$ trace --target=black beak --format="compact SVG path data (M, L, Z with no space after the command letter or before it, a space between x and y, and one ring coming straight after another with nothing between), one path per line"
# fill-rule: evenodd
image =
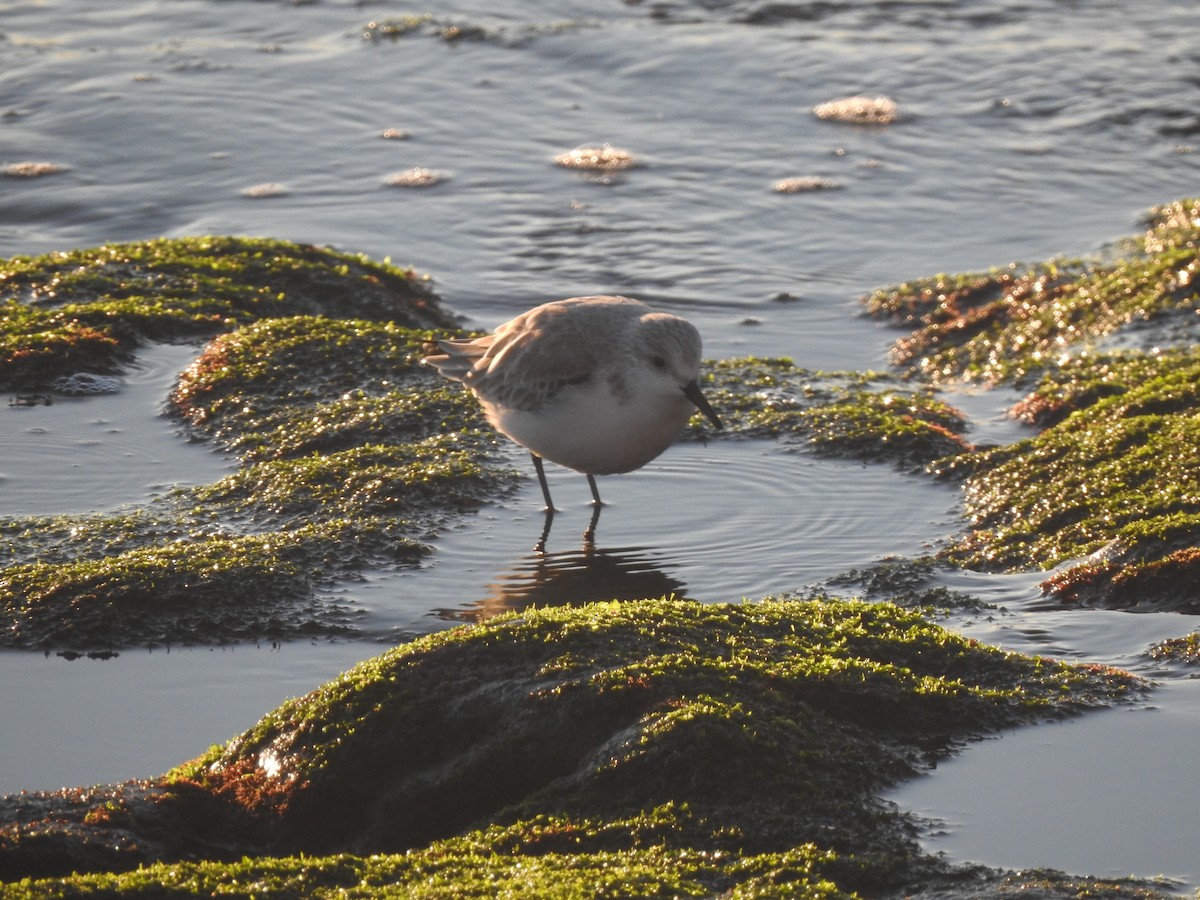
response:
M711 422L716 429L723 429L723 426L717 414L701 391L697 381L693 380L683 387L683 393Z

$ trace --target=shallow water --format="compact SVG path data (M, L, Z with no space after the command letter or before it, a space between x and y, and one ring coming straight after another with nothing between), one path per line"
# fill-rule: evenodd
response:
M448 305L486 328L543 299L598 292L630 294L695 320L711 357L781 354L817 368L881 368L893 333L855 315L859 295L908 277L1089 252L1132 231L1143 208L1196 192L1200 100L1194 2L1020 0L869 2L566 2L549 11L528 0L438 3L440 21L486 26L487 39L447 42L425 30L396 40L363 38L368 25L410 12L398 3L177 0L116 4L10 2L0 12L0 167L27 161L56 164L57 174L0 177L0 256L167 235L241 232L330 244L431 272ZM606 500L593 553L581 548L590 513L583 479L552 473L560 505L544 560L529 554L543 527L535 485L449 530L421 571L371 574L340 589L372 637L387 640L563 592L667 592L714 601L789 589L888 554L911 554L955 530L954 498L943 487L880 468L819 461L771 445L723 440L676 447L645 471L601 482ZM371 642L122 654L106 662L0 653L0 790L36 789L155 773L239 731L268 709L381 648ZM1098 860L1080 855L1102 831L1093 800L1112 798L1128 823L1166 822L1156 785L1194 796L1195 771L1155 752L1200 733L1192 683L1176 671L1152 671L1165 685L1146 706L1020 732L972 748L911 788L948 785L941 798L913 797L914 808L954 824L930 846L985 863L1175 874L1200 884L1195 858L1164 833L1142 831ZM210 481L229 465L155 416L175 361L150 350L116 396L0 410L0 491L5 513L87 511L146 501L173 481ZM1005 615L953 623L1008 646L1145 669L1139 653L1152 638L1190 631L1180 618L1061 612L1039 605L1033 578L977 578L969 588L1007 607ZM1047 788L1033 773L1047 757L1071 761L1082 786L1053 805L1073 826L1040 833L1024 819L995 835L1001 805L1042 811ZM895 98L902 118L886 128L818 122L812 106L857 92ZM635 154L642 166L601 180L553 165L556 153L606 142ZM1004 396L952 396L978 420L977 440L1011 441L1021 429L1000 417ZM419 165L444 176L429 188L388 187L387 177ZM783 177L822 177L839 188L783 195L770 188ZM1127 771L1084 754L1096 742L1126 749Z
M594 547L583 538L592 523L593 510L585 478L560 469L547 472L553 495L563 509L554 516L543 554L534 551L545 527L540 491L532 476L518 494L440 536L434 558L423 569L381 573L345 587L342 597L370 615L362 627L403 618L405 608L412 611L411 629L426 630L430 614L449 621L470 620L528 606L670 595L707 602L724 602L791 590L835 572L866 566L886 556L917 556L958 522L955 490L916 476L903 476L885 467L816 459L761 441L716 440L707 445L679 444L638 473L598 479L605 502L595 527Z
M190 443L184 438L182 426L162 414L167 395L180 373L197 355L198 347L187 345L156 345L146 348L119 381L118 392L85 396L48 395L0 407L0 512L6 516L56 515L83 512L105 512L165 494L171 487L208 484L235 470L236 463L200 443Z
M983 742L888 796L900 806L931 820L925 846L953 861L979 861L1010 868L1044 866L1105 877L1160 875L1178 882L1179 890L1197 888L1196 854L1200 814L1195 804L1194 753L1197 720L1200 716L1200 682L1179 679L1160 689L1151 705L1105 711L1074 720L1026 729Z
M1000 604L1000 610L951 617L947 627L1012 650L1074 661L1117 665L1156 682L1148 701L1060 722L1021 729L982 742L887 794L890 800L926 819L925 846L953 861L980 861L1011 868L1044 866L1108 877L1161 875L1175 882L1179 890L1200 888L1197 835L1200 831L1193 752L1200 725L1200 681L1174 665L1156 664L1143 653L1151 644L1195 629L1194 619L1181 615L1050 608L1037 598L1033 575L983 576L961 575L947 583Z

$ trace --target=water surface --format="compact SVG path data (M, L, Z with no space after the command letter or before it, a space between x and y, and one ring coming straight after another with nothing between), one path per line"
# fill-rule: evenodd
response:
M855 315L857 298L874 288L915 276L1092 252L1135 229L1141 210L1197 191L1200 86L1193 0L784 2L656 0L539 4L524 0L438 3L437 20L483 37L445 41L432 25L391 41L369 26L413 11L400 3L161 0L122 3L10 2L0 12L0 166L47 162L58 171L36 177L0 176L0 256L162 236L236 232L327 244L429 271L449 306L486 328L541 300L590 293L626 293L693 319L703 332L707 356L787 355L812 368L883 368L892 333ZM958 528L952 491L887 469L818 461L772 445L717 441L675 448L647 470L609 481L594 552L581 547L590 512L582 479L553 475L563 506L542 559L529 554L542 526L535 484L445 533L421 571L373 573L339 590L358 610L369 641L123 653L107 662L1 653L0 790L37 789L152 774L233 735L286 696L302 692L399 637L569 590L667 589L709 601L785 590L887 555L919 552ZM1178 824L1178 834L1196 834L1195 823L1163 816L1163 789L1194 796L1196 772L1168 750L1200 734L1193 684L1178 672L1149 670L1140 653L1150 639L1191 630L1179 617L1057 612L1038 602L1035 579L978 578L971 587L1007 607L1004 615L959 623L1007 646L1135 667L1165 682L1149 705L1004 737L971 749L918 784L947 785L948 795L911 799L918 810L951 823L956 857L988 863L1173 874L1200 884L1195 856L1163 829L1121 842L1102 841L1104 816ZM123 408L106 397L0 411L0 499L6 511L85 512L145 501L172 483L215 479L227 462L179 437L156 413L175 361L150 353L125 379ZM882 128L817 121L814 105L851 94L886 95L899 103L900 120ZM608 143L633 153L642 165L613 177L591 178L552 163L566 149ZM1011 440L1015 429L999 415L1006 397L965 395L980 440ZM1047 759L1071 760L1075 787L1046 804ZM432 188L392 188L388 176L420 165L442 176ZM821 177L837 188L783 195L771 186L783 177ZM1075 826L1038 831L1002 805ZM1086 752L1098 742L1120 750L1106 761ZM1109 862L1078 853L1102 845Z

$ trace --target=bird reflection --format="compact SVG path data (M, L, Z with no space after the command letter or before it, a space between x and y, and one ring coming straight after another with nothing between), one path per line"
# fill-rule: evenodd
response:
M508 611L520 610L533 606L581 605L599 601L655 598L674 595L684 600L685 584L667 573L651 551L643 548L598 549L594 544L599 511L597 507L579 549L551 552L545 549L554 515L548 513L541 538L532 552L488 586L488 595L464 608L440 610L438 614L443 618L467 621L482 621Z
M583 550L585 551L593 549L602 503L594 504L589 526L583 534ZM548 506L545 511L545 517L543 529L540 537L533 551L538 554L544 554L550 535L556 510Z

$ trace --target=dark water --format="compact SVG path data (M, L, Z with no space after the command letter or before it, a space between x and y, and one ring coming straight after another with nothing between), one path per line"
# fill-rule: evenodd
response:
M856 316L858 296L908 277L1089 252L1133 231L1144 208L1200 191L1200 45L1194 1L932 0L857 2L452 2L439 4L434 22L393 40L369 23L396 22L413 10L399 3L187 1L121 3L49 1L0 5L0 167L49 163L50 174L0 176L0 256L167 235L238 232L329 244L431 272L447 304L486 328L539 301L578 294L623 292L692 318L704 334L707 355L780 354L816 368L880 368L894 334ZM555 474L564 506L542 561L528 552L541 527L535 486L444 534L430 565L418 573L374 573L342 590L378 635L428 630L584 581L663 586L700 599L737 599L795 587L885 555L919 553L957 528L952 492L889 470L816 461L774 446L719 441L675 448L646 470L608 483L596 554L584 559L578 538L588 523L583 480ZM1192 629L1178 618L1040 611L1032 578L981 578L973 586L1007 606L1002 616L953 624L1015 648L1123 665L1164 680L1152 707L1011 735L972 750L911 787L902 802L949 824L933 844L957 858L1007 865L1047 864L1106 874L1164 872L1198 884L1196 857L1165 835L1200 833L1194 805L1167 802L1200 787L1183 761L1150 752L1200 737L1200 705L1187 678L1151 669L1139 653L1152 640ZM104 663L0 654L0 791L42 788L152 774L231 736L270 708L379 650L378 642L126 654ZM100 509L143 501L172 481L216 478L224 461L178 439L148 405L180 361L149 351L119 397L0 412L0 500L6 513ZM900 118L888 126L854 126L816 119L813 106L857 93L894 99ZM578 146L610 144L633 154L640 166L599 179L554 165L554 156ZM1053 804L1075 827L1050 827L1044 779L1046 759L1067 760L1079 783ZM998 416L1008 396L959 397L988 440L1015 433ZM1102 816L1160 823L1152 837L1112 846L1100 840ZM390 187L388 177L419 166L442 177L430 188ZM825 179L828 189L781 195L771 186L785 177ZM1108 763L1080 751L1099 742L1114 751Z

